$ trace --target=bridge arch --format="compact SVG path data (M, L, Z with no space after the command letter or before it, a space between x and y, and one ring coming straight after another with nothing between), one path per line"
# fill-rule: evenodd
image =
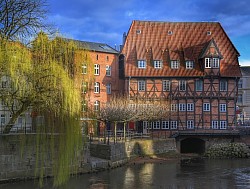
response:
M190 138L186 138L180 141L180 152L183 153L200 153L200 154L205 152L205 141L199 138L189 137Z

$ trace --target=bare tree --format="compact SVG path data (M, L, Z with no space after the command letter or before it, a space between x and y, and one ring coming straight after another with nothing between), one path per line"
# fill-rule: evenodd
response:
M46 0L0 0L0 38L10 40L20 40L24 38L27 38L33 35L38 33L39 31L48 29L50 25L46 24L45 25L46 15L48 11L47 8Z

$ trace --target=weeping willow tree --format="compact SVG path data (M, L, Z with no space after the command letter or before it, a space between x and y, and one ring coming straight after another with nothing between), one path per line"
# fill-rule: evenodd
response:
M5 103L12 115L11 119L4 128L4 133L9 133L17 119L21 114L30 109L42 118L42 120L36 120L36 129L37 133L36 146L36 176L40 176L40 184L42 184L42 179L47 173L45 167L52 162L53 167L54 185L56 186L66 182L72 172L78 167L77 160L81 146L80 114L81 112L81 99L80 90L81 86L79 80L81 68L80 61L86 57L87 51L84 51L76 56L76 52L80 50L74 42L64 40L58 37L50 40L46 34L40 33L33 42L31 47L27 48L20 43L4 41L1 44L0 54L1 80L5 79L8 85L0 90L0 97Z

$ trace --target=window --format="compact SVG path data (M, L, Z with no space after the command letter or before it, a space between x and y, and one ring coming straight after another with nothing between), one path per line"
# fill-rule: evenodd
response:
M227 125L227 121L220 121L220 129L226 129Z
M180 80L179 83L179 90L182 91L186 91L186 81L184 80Z
M220 83L220 91L227 91L227 81L225 80L221 80Z
M177 110L177 104L171 104L171 111L176 112Z
M194 129L194 121L192 120L187 120L187 129Z
M205 58L205 68L211 68L211 59L209 58Z
M196 80L195 83L195 87L196 91L202 91L203 89L203 80Z
M100 73L100 65L98 64L94 64L94 75L99 75Z
M171 69L178 69L179 67L179 62L176 60L171 60Z
M136 30L136 34L141 34L141 30Z
M242 94L238 94L237 103L242 103L243 101L243 95Z
M212 120L212 129L218 129L218 121Z
M106 92L107 94L111 94L111 83L108 83L106 86Z
M169 121L162 121L162 129L169 129Z
M211 31L207 31L207 35L211 35Z
M186 62L186 69L193 69L194 65L194 62L189 60L187 61Z
M238 88L242 88L243 86L243 80L241 78L238 83Z
M85 93L83 94L87 93L88 86L88 82L82 81L82 93Z
M100 83L99 82L95 82L94 85L94 93L100 93Z
M86 112L87 110L87 104L85 100L83 101L82 102L82 112Z
M5 125L6 121L5 118L5 114L1 114L1 125Z
M138 83L138 91L145 91L145 90L146 86L145 88L146 85L144 80L139 80Z
M99 111L100 109L100 101L96 100L94 104L94 111Z
M106 65L106 76L111 76L111 66L110 65Z
M181 104L183 103L179 104L179 111L186 111L186 104Z
M152 129L150 128L152 127L149 128L149 124L148 121L143 121L143 129Z
M213 68L219 68L219 58L213 58Z
M220 112L226 112L226 104L220 104Z
M106 59L106 61L109 61L109 56L107 56Z
M171 129L177 129L177 121L171 121Z
M187 103L187 111L194 111L194 104L192 103Z
M153 129L160 129L160 121L155 121L151 124L153 124Z
M203 106L203 111L210 111L210 104L208 103L204 103Z
M162 83L162 91L170 91L170 83L171 85L170 80L163 80Z
M154 60L154 68L162 68L162 61L160 60Z
M82 67L82 74L87 74L87 64L83 64Z
M146 68L146 60L139 60L137 61L138 65L138 68L144 68L142 69Z
M168 33L168 35L172 35L173 33L173 31L169 30Z
M97 61L99 57L97 56L99 55L96 55L96 59Z

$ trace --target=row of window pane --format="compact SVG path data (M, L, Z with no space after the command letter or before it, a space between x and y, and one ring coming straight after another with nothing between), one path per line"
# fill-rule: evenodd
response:
M220 67L220 63L219 58L205 58L205 68L219 68Z
M138 68L140 68L145 69L146 67L146 60L138 60L137 63ZM153 61L154 65L154 68L162 68L163 66L162 60L155 60ZM177 60L171 60L171 64L170 64L172 69L178 69L179 67L179 61ZM194 61L188 60L186 62L186 69L193 69L194 67Z
M98 64L94 64L94 75L100 75L100 65ZM111 66L110 65L106 65L106 76L111 76ZM87 74L87 66L88 65L84 64L82 66L82 74Z
M171 111L176 112L177 110L182 111L194 111L194 105L193 103L189 103L185 104L186 103L180 103L179 105L177 104L171 104ZM219 111L221 112L225 112L227 111L227 107L226 104L219 104ZM210 103L203 103L203 111L210 111Z
M143 128L146 129L177 129L178 125L178 121L155 121L150 124L149 123L148 121L143 121ZM226 129L227 127L227 121L224 120L222 121L213 120L212 123L211 128L214 129ZM187 129L194 129L194 120L187 120L186 125Z
M100 93L100 83L99 82L95 82L94 85L94 93ZM112 89L111 88L111 83L108 83L106 86L106 92L107 94L111 94Z
M170 91L171 89L171 81L169 80L162 80L162 91ZM203 91L203 80L196 80L195 83L195 90L198 91ZM144 80L139 80L138 83L138 90L141 91L145 91L146 89L146 81ZM220 91L227 91L227 81L225 80L221 80L220 83L220 87L219 85ZM179 83L179 90L182 91L186 91L186 80L180 80Z

